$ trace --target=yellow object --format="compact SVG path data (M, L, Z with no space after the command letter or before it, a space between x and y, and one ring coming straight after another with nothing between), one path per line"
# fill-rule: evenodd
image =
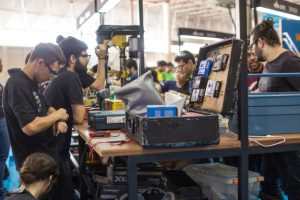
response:
M87 72L89 75L94 76L95 74L92 70L92 68L89 68L87 71Z
M105 106L106 110L125 110L125 105L123 101L119 100L115 100L105 99Z
M121 78L127 78L127 74L126 70L123 70L122 73Z
M97 99L95 98L83 98L84 105L86 106L90 106L96 103L97 101Z
M126 48L127 45L126 40L126 35L115 35L112 37L112 41L115 47L116 46L117 46L121 48Z
M157 77L158 81L161 81L159 82L163 81L163 77L162 73L157 71Z

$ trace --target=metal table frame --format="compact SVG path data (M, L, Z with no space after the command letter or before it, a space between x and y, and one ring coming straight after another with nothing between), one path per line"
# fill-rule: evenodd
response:
M153 162L158 161L169 160L192 159L225 156L235 156L239 157L238 176L238 200L248 200L248 156L252 154L257 154L279 152L298 150L300 149L299 144L281 145L269 148L259 147L249 147L248 140L248 99L247 76L247 70L245 67L241 67L238 108L239 120L238 132L240 133L239 138L241 142L241 148L235 148L223 150L217 149L219 150L210 149L212 150L191 151L187 152L176 152L129 156L123 158L127 161L128 183L129 200L137 200L137 172L136 168L138 163ZM245 0L235 0L236 4L236 8L237 38L247 42L247 22L246 9L247 5ZM144 30L143 27L143 0L139 0L140 30L142 34ZM245 43L242 53L241 66L247 66L247 46ZM79 142L80 146L80 159L85 160L84 156L85 144L84 140L81 137ZM81 200L86 199L86 194L87 187L84 185L84 181L81 177ZM85 164L83 161L80 166L80 173L85 173ZM140 63L144 62L143 57ZM140 47L143 48L143 42ZM142 35L141 40L143 40L143 33Z

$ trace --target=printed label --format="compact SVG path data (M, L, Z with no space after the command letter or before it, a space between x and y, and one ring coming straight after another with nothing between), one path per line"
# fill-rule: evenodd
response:
M125 123L125 116L116 116L114 117L107 117L107 124L112 124L121 123Z

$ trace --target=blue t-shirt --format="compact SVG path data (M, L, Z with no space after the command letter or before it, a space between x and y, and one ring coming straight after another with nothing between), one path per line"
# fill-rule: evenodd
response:
M4 88L2 84L0 82L0 118L4 118L3 106L2 105L2 100L3 88Z
M189 82L185 82L187 83L181 88L177 87L176 82L177 81L166 81L162 83L161 82L162 93L169 92L167 91L173 90L177 92L182 93L188 95L189 95Z
M137 73L130 76L127 78L126 77L126 82L129 83L137 79L138 78L138 74Z

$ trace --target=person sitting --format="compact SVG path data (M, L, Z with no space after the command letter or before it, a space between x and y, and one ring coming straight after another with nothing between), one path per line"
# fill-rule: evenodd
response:
M163 76L163 80L166 81L172 81L176 80L173 73L174 66L170 61L165 68L165 70L162 74Z
M128 76L126 79L126 82L127 84L133 81L138 78L137 63L135 60L129 59L128 61L127 59L127 64L126 64Z
M175 75L176 81L170 81L162 82L161 85L161 92L163 93L167 92L171 90L188 95L189 95L189 80L190 73L189 69L184 67L185 66L178 66Z
M247 56L248 62L248 73L253 74L258 73L262 73L263 69L263 65L260 61L259 63L257 57L253 51L248 50ZM258 89L259 77L250 77L252 78L248 78L248 87L251 92L255 92Z
M147 67L146 70L146 72L151 71L152 76L153 80L154 83L157 90L158 91L160 92L161 90L161 85L159 81L158 82L157 74L156 70L149 67Z
M196 67L195 65L196 63L194 55L190 52L185 50L181 52L180 53L176 58L178 66L183 66L189 71L187 71L190 75L191 76L192 74ZM193 77L190 77L190 78L191 79Z
M163 75L164 70L165 72L165 67L167 66L167 62L163 60L157 62L157 66L155 70L156 70L157 74L157 77L158 81L165 81Z
M50 156L46 154L42 153L33 153L26 158L23 165L20 170L20 175L21 185L20 189L13 191L7 200L32 200L43 199L48 196L49 192L50 192L53 185L56 181L59 173L59 167L55 160Z

